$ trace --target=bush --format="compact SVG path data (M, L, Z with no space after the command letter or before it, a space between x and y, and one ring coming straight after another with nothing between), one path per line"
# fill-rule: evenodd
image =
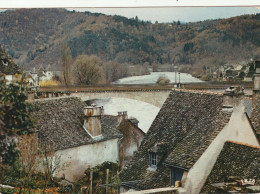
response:
M16 190L15 189L5 188L1 188L0 186L0 193L7 194L11 194L16 193Z
M116 181L116 175L118 170L119 172L119 167L117 163L107 162L105 162L101 164L96 166L97 167L92 168L93 172L93 193L105 193L105 187L100 187L100 185L104 185L106 181L106 169L109 169L109 184L114 183L115 185ZM86 186L87 191L89 189L90 181L90 176L91 168L88 168L85 172L85 176L83 177L74 184L75 188L74 187L74 192L77 193L79 192L81 187L84 186Z
M157 81L156 83L160 85L166 85L170 83L170 81L167 77L163 76L160 76Z

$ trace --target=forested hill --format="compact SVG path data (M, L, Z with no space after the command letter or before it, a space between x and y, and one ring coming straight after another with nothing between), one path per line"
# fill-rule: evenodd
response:
M216 66L230 62L242 61L247 60L260 54L260 14L256 15L248 15L220 20L209 20L201 22L182 24L178 22L163 24L158 23L154 24L147 22L138 20L138 18L130 19L119 16L109 16L101 14L95 14L88 12L70 12L64 9L21 9L17 10L11 10L0 13L0 43L14 59L17 64L29 67L50 64L57 69L61 46L64 41L68 43L73 58L81 54L95 54L105 61L114 60L120 63L137 64L162 64L174 62L176 64L190 64L198 70L204 65L209 65Z

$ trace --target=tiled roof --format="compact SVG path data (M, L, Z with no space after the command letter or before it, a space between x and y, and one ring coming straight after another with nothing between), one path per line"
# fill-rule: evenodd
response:
M207 117L203 115L204 120L195 125L183 140L175 146L164 162L168 165L178 167L186 169L190 169L200 157L219 133L229 121L229 118L232 112L222 111L221 114L214 116L210 118L204 118Z
M245 97L244 102L245 111L250 119L252 112L252 99L248 98L246 98Z
M210 185L216 183L225 182L230 176L234 176L239 177L242 179L255 179L257 185L260 184L260 147L253 147L232 142L226 142L216 162L201 191L203 193L212 193L216 192L216 188Z
M260 136L260 96L257 100L256 98L256 101L250 118L254 127L255 130L258 135Z
M103 138L98 140L92 139L88 134L83 128L83 110L85 103L78 98L63 98L47 100L41 100L33 102L33 114L38 126L39 131L38 134L39 139L48 144L54 143L57 150L62 149L84 145L97 142L98 141L102 141L119 137L121 137L121 133L116 129L118 123L116 118L112 116L102 116L101 122L102 132Z
M134 186L140 189L147 189L166 186L168 186L170 182L170 175L169 170L164 166L165 162L169 165L177 166L188 170L198 159L209 145L214 138L224 126L223 122L227 123L230 116L230 112L222 111L222 96L218 95L192 92L172 91L152 124L140 147L132 160L126 168L120 173L120 177L123 182L146 179L146 184L139 184ZM160 161L157 166L157 170L149 170L149 155L148 151L159 143L163 143L165 147L167 147L164 154L160 156ZM133 183L130 184L134 187Z

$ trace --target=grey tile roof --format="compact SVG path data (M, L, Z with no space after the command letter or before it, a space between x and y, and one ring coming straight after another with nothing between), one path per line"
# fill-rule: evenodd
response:
M216 188L210 184L224 182L231 176L239 177L242 179L255 179L256 184L260 185L260 147L253 147L246 145L241 144L234 142L226 142L216 162L201 191L203 193L212 193L216 192Z
M231 116L231 112L223 111L218 115L213 116L210 118L206 118L202 121L194 125L194 126L190 131L184 139L173 148L168 156L164 162L169 165L186 169L190 169L200 157L219 133L229 121L229 117Z
M259 140L260 142L260 96L257 100L256 98L256 104L255 104L250 118L256 132L258 134Z
M99 140L92 139L88 134L83 128L83 110L85 103L78 98L63 98L48 100L39 100L33 102L33 115L38 127L38 136L41 141L49 144L54 143L57 150L84 145L115 138L123 136L116 128L118 124L116 117L110 116L101 116L101 122L102 132L103 138Z
M244 103L245 111L250 119L251 116L253 107L252 106L252 99L247 99L249 98L245 99L244 98Z
M209 145L214 138L221 130L224 126L223 122L228 123L230 116L230 112L222 111L222 95L177 91L172 91L152 124L140 147L132 160L120 174L120 178L124 182L136 180L145 180L146 184L138 184L134 185L125 183L125 185L141 189L147 189L166 186L169 186L170 180L170 176L169 169L164 166L166 162L168 165L177 166L188 170L198 159ZM149 170L149 150L159 143L163 143L166 148L164 154L160 156L160 161L157 166L157 170Z

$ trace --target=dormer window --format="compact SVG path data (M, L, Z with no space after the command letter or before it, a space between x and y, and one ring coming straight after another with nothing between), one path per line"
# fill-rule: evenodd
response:
M149 163L150 167L157 167L157 157L156 153L154 153L150 152L149 155L149 161L150 165Z

